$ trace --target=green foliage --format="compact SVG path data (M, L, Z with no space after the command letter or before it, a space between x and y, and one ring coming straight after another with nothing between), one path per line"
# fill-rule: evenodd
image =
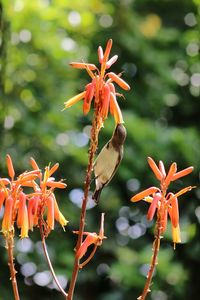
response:
M145 158L150 155L157 160L162 159L167 166L173 161L177 161L179 170L193 164L195 168L194 175L184 179L184 184L199 185L198 172L200 164L199 109L200 84L199 41L199 1L183 0L158 1L154 0L99 1L95 0L89 1L42 0L34 1L19 0L7 1L0 1L3 8L4 31L1 32L1 69L0 96L1 177L5 176L5 154L10 152L18 172L28 167L28 157L33 156L41 167L58 161L61 165L58 177L66 178L68 189L59 193L58 197L61 208L70 223L65 233L58 227L50 236L48 242L57 274L70 276L73 262L73 249L76 239L70 232L77 229L80 210L74 202L73 192L78 198L77 189L82 189L87 161L88 135L91 115L83 118L81 103L63 112L63 102L82 90L88 79L87 73L72 69L67 65L71 61L87 61L97 63L96 49L100 44L104 46L108 38L112 38L114 43L112 53L120 55L115 67L115 72L124 71L124 77L131 87L131 92L127 92L125 101L119 98L119 103L122 108L128 134L123 161L117 174L108 187L104 189L99 207L95 207L88 211L87 230L96 231L99 227L100 212L105 211L105 229L107 238L94 259L80 274L75 299L106 300L137 299L145 282L144 270L152 255L153 227L145 221L147 206L130 203L130 197L139 190L155 183ZM199 236L200 209L199 205L200 191L198 187L180 201L183 237L183 243L173 252L169 234L162 241L158 267L150 299L198 299L200 290L198 279L200 263L199 253L200 249ZM45 287L38 286L36 278L39 272L47 271L47 265L40 253L39 234L30 234L32 248L25 253L16 245L16 266L19 271L20 287L23 300L32 300L40 295L40 299L63 299L49 282ZM1 240L0 300L8 300L12 298L3 240ZM112 135L113 123L107 119L100 135L99 150ZM28 262L34 262L37 266L36 272L24 279L22 266ZM139 224L144 230L137 238L130 234L132 227ZM184 185L181 180L174 188L174 192ZM125 223L125 229L120 231L119 219Z

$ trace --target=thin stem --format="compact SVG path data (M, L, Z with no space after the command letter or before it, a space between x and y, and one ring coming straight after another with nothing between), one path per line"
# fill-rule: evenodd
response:
M99 131L98 124L98 116L96 115L94 120L92 124L91 135L91 139L89 151L89 156L87 169L84 188L84 195L82 205L81 213L80 217L79 232L78 238L76 246L76 251L79 249L82 243L83 235L85 224L86 213L86 209L88 198L88 194L90 189L91 177L93 166L94 155L95 155L98 143L98 135ZM75 254L74 266L71 280L68 293L68 300L72 300L73 299L74 289L76 284L79 268L79 259L78 259Z
M67 293L66 293L62 287L59 282L59 280L58 280L53 267L49 256L46 244L44 233L41 221L40 223L40 227L39 225L42 242L42 245L44 253L46 259L50 270L54 280L61 293L62 293L65 298L66 300L68 295Z
M14 259L13 251L14 245L14 240L12 235L11 235L7 237L6 238L6 247L8 254L8 264L10 272L10 279L12 282L12 286L14 295L14 299L16 300L20 300L18 289L18 287L17 283L16 276L17 271L15 270Z
M152 280L153 275L157 262L157 257L159 250L160 246L161 232L160 222L158 220L156 224L156 230L155 228L156 233L155 235L155 239L153 243L153 256L152 256L150 268L148 273L145 285L141 296L137 298L139 299L137 300L144 300L149 292L150 292L150 287Z

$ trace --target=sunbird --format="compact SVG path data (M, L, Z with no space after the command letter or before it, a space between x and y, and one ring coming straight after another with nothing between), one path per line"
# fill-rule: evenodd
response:
M111 180L116 172L123 157L123 145L125 141L126 137L126 128L121 123L116 126L116 127L112 136L112 137L108 142L102 149L99 154L94 164L93 168L95 176L95 180L96 188L94 192L92 197L96 203L98 203L101 192L104 186L106 186Z

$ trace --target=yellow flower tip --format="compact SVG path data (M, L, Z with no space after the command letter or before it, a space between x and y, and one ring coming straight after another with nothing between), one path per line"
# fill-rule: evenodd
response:
M64 102L65 107L64 109L71 107L73 105L81 100L85 97L86 91L85 91L81 93L76 95L76 96L73 97L68 100L69 101Z
M66 227L69 222L68 219L67 221L61 212L59 214L59 222L65 232L65 225Z
M180 228L178 224L177 227L174 227L172 224L172 238L174 245L174 247L177 243L181 243L180 230Z

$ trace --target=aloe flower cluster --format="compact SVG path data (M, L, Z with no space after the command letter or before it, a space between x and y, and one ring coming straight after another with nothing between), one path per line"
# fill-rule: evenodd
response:
M123 117L116 98L118 96L123 96L115 91L115 87L113 83L115 83L123 89L126 90L130 90L130 87L121 77L122 74L116 74L113 72L106 72L117 60L119 56L115 55L109 58L112 46L112 39L109 39L106 46L105 53L100 45L98 51L98 56L100 65L100 69L93 64L87 63L72 62L70 65L75 68L82 69L86 69L86 70L91 78L91 82L87 84L84 91L65 102L65 109L73 105L83 99L83 112L86 116L90 110L92 101L94 102L94 108L96 113L99 117L99 126L103 125L104 120L107 118L109 111L114 117L116 124L123 123Z
M54 192L55 188L65 188L66 184L61 180L56 182L54 177L52 177L53 173L59 168L59 164L56 164L52 167L48 166L45 168L44 175L33 158L30 160L33 170L24 172L16 178L12 160L10 155L6 155L6 160L9 178L0 178L0 208L4 207L4 211L2 223L2 231L5 237L6 238L14 234L14 228L15 222L17 227L21 229L20 236L22 238L28 237L29 230L33 230L33 228L39 226L39 221L46 229L46 234L47 234L54 229L54 220L58 221L63 227L67 224L67 221L62 214L59 209ZM26 192L31 189L30 193Z
M153 172L155 176L160 182L160 188L154 186L147 189L137 194L131 198L131 202L135 202L143 200L151 204L150 205L147 215L147 219L150 221L152 220L157 210L157 220L160 233L162 234L166 231L167 225L168 215L170 219L172 226L172 238L174 245L181 242L179 222L179 218L178 197L187 192L191 190L193 187L192 185L182 189L177 193L167 192L170 183L180 178L189 174L193 171L193 167L189 167L183 170L177 172L177 166L175 162L172 163L169 169L168 173L166 173L164 165L162 161L159 161L158 167L151 157L148 157L148 161L149 165Z

